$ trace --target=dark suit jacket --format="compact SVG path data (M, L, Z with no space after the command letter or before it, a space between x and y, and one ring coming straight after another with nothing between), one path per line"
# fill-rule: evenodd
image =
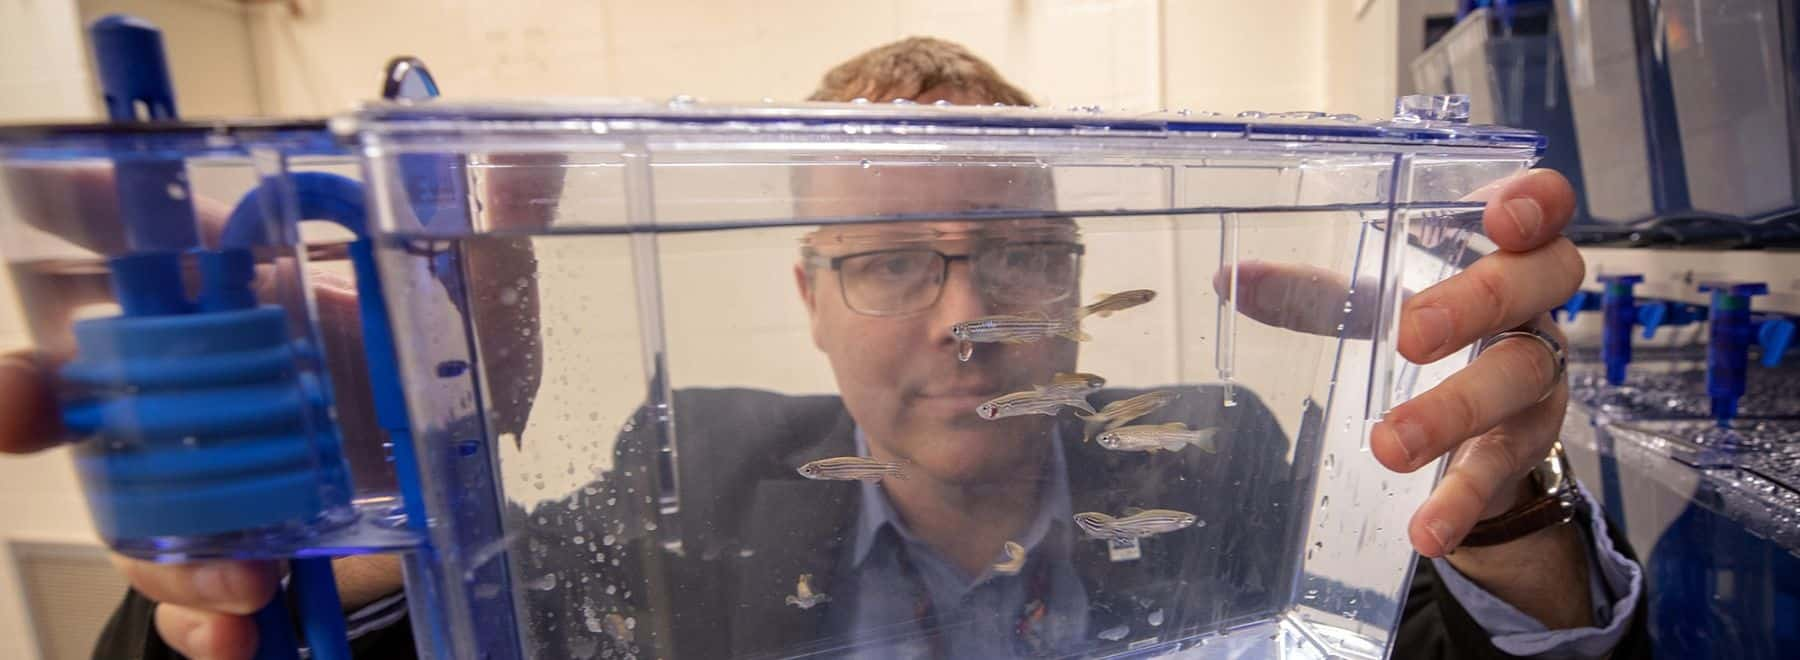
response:
M523 644L530 658L595 657L605 650L637 652L638 657L728 658L822 653L854 642L823 637L822 620L831 603L804 610L784 604L799 574L811 573L816 588L829 594L838 558L852 536L859 495L855 482L806 481L794 468L813 459L854 453L853 423L837 396L794 397L750 390L686 390L675 393L673 426L643 423L619 438L610 471L569 496L531 509L508 508L505 527L522 535L506 554L521 608ZM1095 639L1085 653L1117 651L1134 638L1222 628L1272 617L1295 602L1304 519L1320 429L1316 413L1303 422L1292 444L1266 408L1240 387L1235 406L1224 407L1219 387L1183 387L1180 401L1135 422L1184 421L1198 428L1217 427L1219 454L1113 452L1082 441L1079 422L1063 421L1072 510L1117 513L1128 507L1171 508L1195 513L1207 525L1144 540L1139 561L1111 562L1103 541L1076 542L1068 557L1088 590L1091 632L1142 621L1151 609L1166 611L1161 628L1137 630L1119 643ZM1393 655L1398 658L1504 658L1438 579L1429 561L1418 562ZM96 657L171 657L148 624L150 604L133 592L107 629ZM355 641L358 657L391 657L411 649L405 621ZM1642 607L1616 657L1646 657L1648 640ZM670 431L679 437L679 460L668 460L660 438ZM1392 607L1392 600L1371 592L1360 599L1364 607ZM1137 393L1108 391L1092 397L1096 406Z

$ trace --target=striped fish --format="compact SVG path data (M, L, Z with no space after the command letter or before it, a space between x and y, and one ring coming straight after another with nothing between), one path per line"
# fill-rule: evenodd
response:
M1073 515L1075 525L1090 537L1104 539L1122 539L1141 538L1174 531L1195 525L1199 520L1191 513L1164 509L1153 509L1147 510L1128 508L1123 512L1125 516L1116 518L1105 513L1086 512Z
M867 457L847 456L814 460L799 467L797 471L805 478L816 480L862 480L873 483L885 477L907 479L903 462L893 461L884 461Z
M1005 575L1015 575L1020 572L1026 559L1025 549L1019 544L1013 541L1006 541L1003 548L1005 559L993 565L992 569L996 574Z
M1075 341L1087 341L1092 338L1081 330L1079 321L1072 319L1052 319L1042 313L1027 315L1002 315L985 317L953 324L950 330L951 336L959 341L977 343L1002 343L1015 344L1035 342L1051 336L1059 336Z
M1097 301L1083 307L1076 318L1084 318L1090 315L1096 315L1102 318L1108 317L1114 312L1120 311L1144 304L1154 299L1156 295L1154 291L1146 289L1140 289L1116 293L1099 293Z
M1160 390L1113 402L1101 408L1097 415L1076 415L1088 423L1084 433L1084 442L1097 430L1113 430L1132 420L1147 414L1179 398L1178 391Z
M1102 377L1093 374L1076 372L1063 372L1054 375L1050 384L1037 387L1041 391L1076 392L1083 394L1094 392L1104 387L1106 380Z
M1178 451L1190 445L1197 447L1208 453L1218 453L1214 437L1217 428L1193 429L1180 422L1172 422L1167 424L1126 426L1102 432L1094 439L1105 449L1120 451Z
M1033 390L1011 393L992 399L977 406L976 412L982 419L991 420L1031 414L1056 415L1062 407L1069 407L1095 415L1095 409L1087 402L1083 393L1073 393L1047 390L1041 386Z

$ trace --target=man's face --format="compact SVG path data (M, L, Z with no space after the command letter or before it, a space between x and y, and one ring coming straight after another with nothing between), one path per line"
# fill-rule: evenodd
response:
M952 324L990 315L1043 313L1053 318L1072 314L1080 300L1071 266L1065 296L1017 296L995 283L1005 277L1007 263L1021 264L1045 243L1071 247L1077 238L1070 220L1034 220L918 222L828 227L813 233L810 243L819 256L810 267L796 266L796 280L810 314L813 340L830 362L846 406L869 439L875 455L909 460L929 478L969 485L1034 478L1048 444L1049 416L1034 415L989 421L976 416L977 407L990 398L1048 382L1054 373L1075 369L1077 344L1057 336L1026 344L978 344L969 362L958 361L958 343L949 333ZM1021 173L1042 177L1037 168L936 167L890 168L886 171L854 168L810 173L809 189L822 192L806 202L803 212L813 216L856 216L930 213L951 215L976 209L1041 207L1048 186L1021 184ZM937 264L948 263L935 300L886 307L862 285L909 266L891 261L841 260L837 269L828 265L831 258L894 250L934 250L953 257L946 262L923 261L928 281L936 283Z

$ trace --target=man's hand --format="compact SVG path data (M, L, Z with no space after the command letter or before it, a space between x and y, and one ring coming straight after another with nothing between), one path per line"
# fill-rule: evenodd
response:
M1413 545L1422 555L1447 558L1462 574L1553 629L1591 625L1585 548L1573 526L1564 526L1500 545L1450 553L1478 521L1503 513L1526 498L1525 475L1545 458L1559 434L1568 395L1549 350L1533 338L1499 341L1441 384L1392 409L1371 431L1370 450L1386 468L1409 473L1449 454L1451 464L1435 490L1414 514L1407 531ZM1561 338L1546 312L1572 295L1584 277L1584 264L1574 245L1559 235L1574 211L1574 191L1559 173L1536 170L1486 187L1471 198L1487 200L1482 219L1484 232L1500 249L1460 273L1410 297L1402 308L1397 349L1406 358L1422 365L1450 356L1489 336L1530 323ZM1335 271L1299 264L1244 262L1236 264L1238 311L1263 323L1308 333L1368 338L1373 322L1375 283L1355 286ZM1229 298L1230 272L1216 274L1213 287ZM1341 311L1348 300L1355 311L1347 319Z
M1557 377L1554 359L1539 341L1515 338L1495 344L1443 383L1393 408L1371 432L1370 447L1377 459L1391 469L1409 473L1448 453L1452 462L1436 489L1414 515L1408 529L1413 544L1420 553L1434 558L1450 552L1479 520L1505 511L1518 501L1526 474L1545 458L1560 432L1568 390ZM1416 363L1431 363L1494 334L1533 322L1554 333L1547 311L1566 300L1580 285L1586 268L1574 244L1559 235L1574 211L1575 193L1561 174L1537 169L1494 188L1483 214L1484 233L1501 248L1462 272L1411 297L1403 306L1397 342L1401 355Z

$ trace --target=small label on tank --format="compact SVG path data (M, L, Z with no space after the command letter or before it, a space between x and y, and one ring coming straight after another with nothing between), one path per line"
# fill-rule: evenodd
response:
M1121 539L1109 539L1109 559L1114 562L1134 561L1141 558L1141 550L1139 539L1135 538Z

